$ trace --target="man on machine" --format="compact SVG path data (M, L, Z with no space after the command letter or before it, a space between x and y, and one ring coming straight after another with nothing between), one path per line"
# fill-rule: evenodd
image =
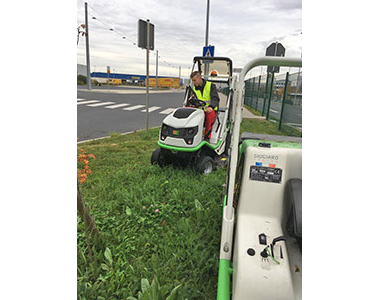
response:
M196 98L207 103L204 108L205 114L205 139L209 140L211 137L211 131L216 118L216 113L218 109L219 103L219 96L215 84L208 81L203 80L199 71L194 71L190 76L194 86L192 90L193 94L188 99Z

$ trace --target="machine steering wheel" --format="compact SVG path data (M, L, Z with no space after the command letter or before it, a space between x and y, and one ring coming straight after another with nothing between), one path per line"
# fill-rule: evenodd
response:
M198 98L192 97L188 99L187 104L190 106L194 106L192 107L198 108L202 106L206 106L208 104L205 101L197 99Z

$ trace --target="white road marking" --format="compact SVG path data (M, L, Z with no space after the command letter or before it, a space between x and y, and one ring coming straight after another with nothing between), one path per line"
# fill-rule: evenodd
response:
M156 110L160 108L161 107L153 106L151 107L149 107L149 112L155 111ZM144 109L140 112L146 112L146 109Z
M141 108L145 108L140 112L146 112L146 110L145 105L141 105L128 106L131 104L125 103L115 104L114 103L116 102L100 102L100 100L89 100L78 98L77 101L78 99L77 105L84 104L90 104L86 106L95 107L104 106L106 107L104 108L114 109L126 106L130 107L123 108L123 110L127 110L129 111L136 110ZM172 112L176 108L169 108L159 113L162 114L168 114ZM149 112L152 112L161 108L157 106L153 106L149 108ZM108 104L114 104L113 106ZM86 101L81 101L84 100ZM107 105L109 106L105 106L106 105Z
M123 108L123 110L129 110L129 111L138 109L143 107L146 105L134 105L136 106L126 107L128 108Z
M273 112L275 113L278 113L278 111L271 109L269 110Z
M159 114L168 114L175 110L175 108L169 108L163 111L159 112Z
M114 102L99 102L101 103L91 104L86 106L95 107L102 106L116 103Z
M101 102L98 100L88 100L90 101L85 101L77 103L77 105L87 104L92 103Z
M121 107L131 105L127 103L120 103L122 104L117 104L109 106L104 107L106 108L113 109Z

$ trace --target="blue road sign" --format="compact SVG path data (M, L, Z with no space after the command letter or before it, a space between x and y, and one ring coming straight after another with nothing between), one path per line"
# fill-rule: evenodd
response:
M206 46L204 47L203 48L203 56L207 56L214 57L214 50L215 46Z

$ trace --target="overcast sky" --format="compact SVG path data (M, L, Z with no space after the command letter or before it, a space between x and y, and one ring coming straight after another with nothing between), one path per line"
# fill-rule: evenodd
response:
M91 67L91 71L106 71L106 65L110 66L112 72L123 73L145 74L146 52L134 45L131 41L137 42L137 23L139 19L148 20L155 25L155 47L159 52L159 75L178 76L178 66L182 66L182 76L187 77L194 56L202 55L202 49L205 43L206 13L207 0L131 0L88 1ZM302 50L301 36L302 28L302 0L210 0L209 39L209 45L215 45L215 56L226 56L232 59L234 67L242 67L250 60L256 57L265 55L266 48L273 42L278 41L286 48L286 57L300 57ZM77 63L86 65L85 54L85 38L81 36L77 52ZM77 26L85 23L84 0L77 0ZM150 51L150 73L155 74L155 51ZM256 70L255 74L260 74L260 70ZM119 32L110 31L109 27ZM93 15L98 20L92 19ZM126 36L124 40L121 35Z

